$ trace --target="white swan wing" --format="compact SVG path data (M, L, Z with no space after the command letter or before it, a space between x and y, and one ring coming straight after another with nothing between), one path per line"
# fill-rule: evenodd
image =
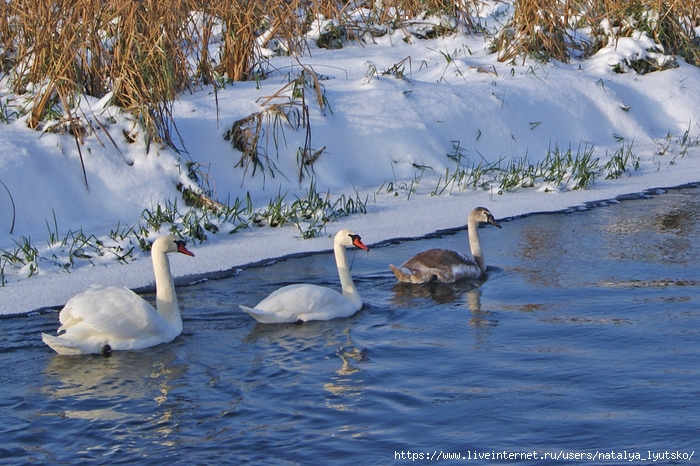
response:
M58 336L43 335L44 341L61 354L99 353L104 345L108 344L113 350L140 349L174 339L173 331L167 323L153 307L134 292L126 288L93 286L88 290L73 297L66 303L59 316L60 324Z
M253 308L242 306L240 308L262 323L276 323L319 320L328 320L340 317L347 317L354 314L358 309L346 298L338 292L329 288L308 284L286 286L275 291Z
M95 286L84 292L77 295L70 299L61 312L59 319L62 324L59 331L78 325L89 326L97 332L108 334L117 338L135 338L156 333L160 333L164 320L157 312L155 308L137 294L127 288L114 286L104 287Z

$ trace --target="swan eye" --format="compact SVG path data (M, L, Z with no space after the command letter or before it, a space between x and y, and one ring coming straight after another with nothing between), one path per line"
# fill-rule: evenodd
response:
M361 238L359 235L355 234L349 234L349 236L351 239L352 244L359 247L357 243L362 244Z
M355 234L350 234L349 236L351 239L353 245L361 249L365 250L369 250L366 245L363 244L359 235Z

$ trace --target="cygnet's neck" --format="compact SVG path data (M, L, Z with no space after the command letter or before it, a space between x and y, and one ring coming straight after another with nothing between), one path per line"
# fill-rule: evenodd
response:
M175 287L170 268L169 260L165 252L159 251L152 251L152 259L155 277L156 289L156 308L158 312L176 331L181 332L182 328L182 322L176 295Z
M484 273L486 269L485 261L481 247L479 238L478 234L479 222L475 219L470 216L468 220L468 232L470 248L473 258L479 269Z
M356 308L358 311L362 306L362 301L352 279L349 267L348 267L346 255L346 247L336 243L334 245L334 252L342 290L342 295L350 301Z

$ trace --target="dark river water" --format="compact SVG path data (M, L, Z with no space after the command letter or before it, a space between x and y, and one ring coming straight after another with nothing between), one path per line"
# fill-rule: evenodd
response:
M356 284L366 306L352 318L302 324L259 324L238 309L238 303L253 305L279 286L298 281L339 287L331 254L284 259L266 267L245 269L231 278L208 281L178 289L185 330L173 343L138 352L114 353L112 357L60 357L41 342L40 333L57 330L56 312L0 318L0 464L8 464L304 464L419 464L459 457L451 463L468 463L488 456L488 463L571 464L580 461L595 464L699 464L700 456L700 190L687 188L568 213L536 215L501 222L502 230L489 226L479 230L490 273L486 281L476 284L410 286L397 284L387 265L401 262L422 249L441 247L467 251L465 230L415 241L395 242L350 254ZM497 204L489 207L498 219Z

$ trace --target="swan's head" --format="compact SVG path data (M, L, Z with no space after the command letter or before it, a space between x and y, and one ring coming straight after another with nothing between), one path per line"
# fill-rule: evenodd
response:
M351 230L347 229L343 229L336 234L334 239L334 243L338 245L346 247L350 246L354 246L364 250L368 251L369 249L361 240L360 236Z
M185 241L177 239L174 235L165 235L155 240L152 246L152 252L156 252L171 253L178 252L190 256L194 256L194 254L186 248Z
M501 228L500 224L497 222L489 210L483 207L477 207L470 213L469 218L470 220L474 219L477 223L488 223L493 225L499 228Z

